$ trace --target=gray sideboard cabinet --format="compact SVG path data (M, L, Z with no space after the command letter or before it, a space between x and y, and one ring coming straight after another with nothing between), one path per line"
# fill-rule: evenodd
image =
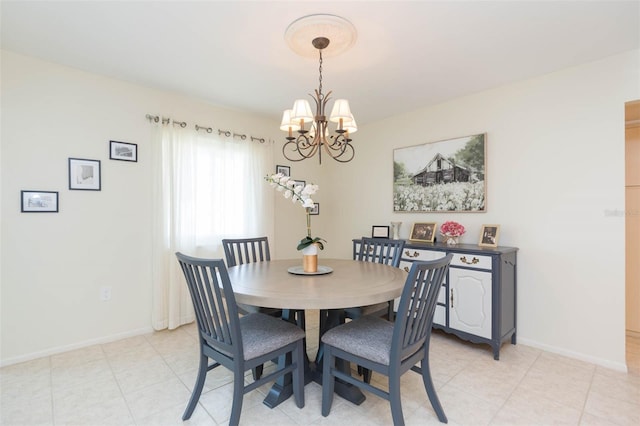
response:
M498 360L501 345L508 340L516 345L517 283L517 247L484 247L468 244L448 245L441 243L420 243L407 240L404 247L400 267L408 271L415 260L431 260L443 257L449 253L454 254L450 267L448 276L443 283L435 313L433 327L444 331L471 342L489 344L493 350L494 359ZM353 240L355 254L359 249L359 240Z

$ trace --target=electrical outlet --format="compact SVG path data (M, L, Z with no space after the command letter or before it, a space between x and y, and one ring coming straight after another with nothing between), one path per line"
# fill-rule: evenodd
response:
M104 286L100 288L100 300L103 301L107 301L111 299L112 286Z

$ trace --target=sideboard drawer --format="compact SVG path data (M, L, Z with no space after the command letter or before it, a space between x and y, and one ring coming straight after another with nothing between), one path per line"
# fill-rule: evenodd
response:
M476 268L488 270L492 270L492 256L486 256L471 254L453 253L453 258L451 262L451 266L471 267Z
M418 260L422 261L429 260L433 260L445 257L447 253L442 251L428 250L415 249L409 248L404 248L402 254L402 258L408 260L413 261Z
M400 263L399 268L403 270L408 273L410 270L413 263L413 261L408 261L404 259L402 259ZM423 260L434 260L438 258L433 258L435 259L420 259Z

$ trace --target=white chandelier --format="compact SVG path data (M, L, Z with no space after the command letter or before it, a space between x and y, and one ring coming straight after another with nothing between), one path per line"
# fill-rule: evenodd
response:
M322 79L323 51L330 45L330 38L322 36L313 37L311 44L319 53L319 88L315 90L315 96L310 94L316 105L314 114L308 101L304 99L299 99L294 102L293 108L284 111L280 128L287 133L286 142L283 147L283 154L289 161L300 161L313 157L317 152L320 165L323 151L338 162L349 162L354 158L355 152L349 136L357 131L357 125L346 99L336 99L328 119L325 111L332 92L323 93ZM351 43L355 37L355 30L351 24L342 18L331 15L313 15L294 22L287 31L289 33L291 29L300 31L300 24L302 20L309 21L311 17L315 24L322 18L325 32L328 18L332 24L338 23L343 26L345 21L352 35ZM336 123L336 127L332 135L329 130L329 122ZM305 25L305 31L309 33L309 26Z

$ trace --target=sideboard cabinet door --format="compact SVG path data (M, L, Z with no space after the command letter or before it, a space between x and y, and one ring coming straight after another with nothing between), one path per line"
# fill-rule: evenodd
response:
M492 274L488 272L455 268L451 267L449 271L449 328L458 330L478 336L490 339L492 328Z

